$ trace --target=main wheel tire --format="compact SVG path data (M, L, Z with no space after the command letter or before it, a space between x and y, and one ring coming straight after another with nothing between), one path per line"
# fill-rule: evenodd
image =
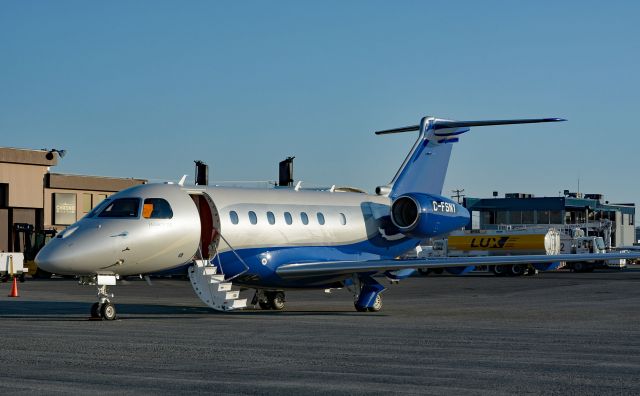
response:
M91 318L100 318L101 316L101 308L99 303L97 302L91 306Z
M272 295L270 299L270 304L273 310L283 310L285 307L285 296L283 292L277 292Z
M368 307L368 311L371 312L377 312L381 310L382 306L382 296L379 294L377 294L373 304L371 307Z
M272 309L272 307L270 301L260 300L259 299L258 304L262 310L268 310Z
M112 320L116 319L116 310L114 305L108 302L104 304L103 304L101 308L101 315L104 320Z
M580 262L575 262L572 266L573 273L574 272L581 273L581 272L585 272L585 264Z
M356 303L354 303L354 304L356 311L361 312L366 312L369 310L367 309L369 308L360 306Z

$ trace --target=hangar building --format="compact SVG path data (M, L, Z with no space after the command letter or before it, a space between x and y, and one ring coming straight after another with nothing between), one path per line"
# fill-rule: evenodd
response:
M146 183L144 179L100 177L50 173L50 168L56 165L60 156L56 150L36 150L0 147L0 251L13 251L16 234L15 224L29 224L36 230L49 229L62 229L78 220L109 195L131 186Z
M516 193L506 194L504 198L497 198L494 192L494 198L465 198L463 205L472 213L472 228L496 229L508 226L516 227L538 225L548 225L561 229L573 227L586 228L593 230L600 228L609 221L611 222L611 240L614 247L632 245L635 241L635 204L631 203L615 204L604 200L603 194L584 194L565 191L564 196L554 197L535 197L531 194Z

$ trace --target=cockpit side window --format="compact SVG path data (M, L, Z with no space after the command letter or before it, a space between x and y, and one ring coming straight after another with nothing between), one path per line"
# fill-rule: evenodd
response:
M165 199L157 198L148 198L144 200L143 209L143 218L160 219L169 219L173 217L173 213L170 205Z
M120 198L112 201L102 210L98 216L103 218L107 217L110 218L137 218L139 214L140 198Z

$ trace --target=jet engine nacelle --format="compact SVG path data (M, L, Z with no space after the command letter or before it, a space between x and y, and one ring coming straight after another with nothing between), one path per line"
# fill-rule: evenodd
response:
M422 193L408 193L400 196L394 200L391 206L391 219L394 225L403 233L414 237L423 238L431 237L447 233L465 226L469 223L470 219L469 212L462 206L447 198L441 196Z

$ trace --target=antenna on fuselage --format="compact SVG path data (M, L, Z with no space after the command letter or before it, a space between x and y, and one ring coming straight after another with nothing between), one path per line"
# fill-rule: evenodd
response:
M202 161L200 160L194 160L196 168L195 181L196 186L197 185L204 185L204 186L208 185L208 165Z
M286 186L291 187L293 184L293 160L296 158L293 156L285 158L287 159L279 162L279 179L278 186Z

